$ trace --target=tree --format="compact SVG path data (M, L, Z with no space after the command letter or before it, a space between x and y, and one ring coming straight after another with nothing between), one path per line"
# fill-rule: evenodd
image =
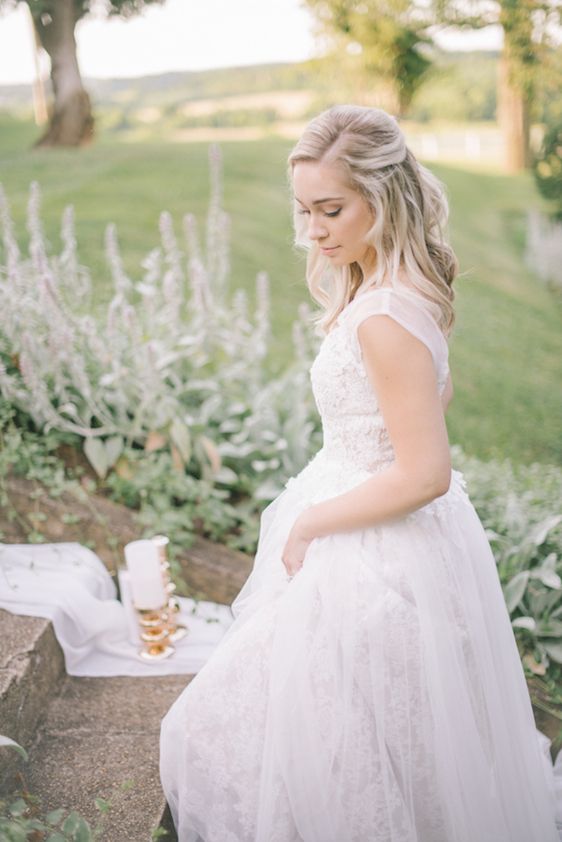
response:
M437 22L444 25L462 28L481 28L498 23L503 29L504 43L499 65L498 82L498 105L497 116L504 135L506 154L506 166L509 171L517 171L530 166L531 162L529 138L531 118L539 76L548 70L552 54L552 47L561 18L562 0L432 0Z
M50 71L54 101L50 110L48 127L42 137L35 143L39 146L78 146L88 143L94 135L94 118L92 112L90 98L83 84L77 59L75 35L75 28L79 20L88 15L96 4L94 0L0 0L0 6L8 7L24 1L28 6L39 41L50 57L51 67ZM104 0L103 6L108 16L117 15L128 17L138 13L148 4L165 2L165 0Z
M498 79L498 118L505 140L507 169L514 172L530 165L529 130L538 82L549 67L555 52L552 48L561 19L562 0L361 0L304 0L305 5L312 9L326 30L361 44L365 68L394 82L401 112L408 106L429 65L426 55L419 47L431 42L437 30L446 28L475 29L500 24L504 37L504 45L500 59Z
M363 70L370 76L379 78L391 93L390 108L398 115L404 114L431 63L421 47L432 42L425 32L430 22L425 15L419 13L408 0L366 0L358 3L353 0L304 0L316 16L324 33L334 42L348 48L360 50L360 59Z

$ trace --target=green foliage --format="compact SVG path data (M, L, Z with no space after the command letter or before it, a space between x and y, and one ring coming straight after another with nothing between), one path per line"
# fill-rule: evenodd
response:
M405 0L393 0L386 2L371 0L358 4L350 0L307 0L307 5L317 17L323 30L335 43L336 49L343 47L359 53L359 64L371 79L382 77L395 92L395 110L401 114L405 112L430 65L430 59L423 47L431 42L426 32L429 21L425 16L410 15L410 4Z
M408 112L409 119L427 123L434 119L446 117L448 121L462 123L474 121L492 121L496 118L497 55L492 53L443 53L435 51L433 63L426 76L423 84L416 93Z
M553 216L562 221L562 118L554 124L547 127L540 150L533 161L533 172L537 186L542 195L553 203L554 210Z
M535 463L528 466L518 465L508 460L483 462L467 456L455 445L452 449L453 462L464 474L472 501L485 528L494 553L507 607L512 618L512 625L526 657L526 663L537 674L544 674L552 662L556 665L562 665L562 510L562 470L554 466Z
M96 797L94 803L100 814L100 821L92 828L89 822L75 810L68 811L62 808L51 810L45 814L41 809L41 802L38 797L28 792L25 785L22 790L12 795L10 799L0 799L0 842L76 842L94 842L105 837L104 822L113 805L112 801ZM7 746L16 750L28 761L26 750L11 739L0 735L0 747ZM132 782L126 781L119 787L123 792L130 788Z
M24 760L28 761L28 756L26 750L19 744L15 741L8 737L0 734L0 747L5 746L11 747L12 749L16 751L22 756Z

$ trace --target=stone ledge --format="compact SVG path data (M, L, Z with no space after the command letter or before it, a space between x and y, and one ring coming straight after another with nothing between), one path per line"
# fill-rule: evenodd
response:
M17 615L0 609L0 637L2 644L0 655L0 733L12 738L27 750L36 737L37 729L45 715L48 701L58 690L65 675L64 656L56 639L51 622L47 619ZM19 754L13 750L3 749L0 767L0 794L8 781L18 769L23 771L25 764Z
M75 809L94 826L101 817L94 803L96 796L113 802L104 824L103 839L114 842L149 842L153 829L160 824L170 831L165 842L173 842L175 835L159 779L158 752L160 721L170 706L190 680L192 676L176 676L91 678L67 677L59 695L52 701L36 741L29 749L29 763L25 764L24 776L28 791L40 796L43 811L56 808ZM127 781L135 782L131 789L123 791L120 786Z

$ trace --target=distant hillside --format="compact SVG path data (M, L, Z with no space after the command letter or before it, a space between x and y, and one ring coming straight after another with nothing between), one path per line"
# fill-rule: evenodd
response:
M357 72L347 58L335 59L328 57L301 63L280 63L192 72L177 72L126 79L85 79L103 129L113 132L129 132L141 128L145 136L148 125L157 123L160 131L174 132L202 127L233 128L270 125L285 121L303 121L335 101L358 101ZM425 121L446 117L453 120L493 120L495 116L495 87L497 55L489 53L457 53L435 52L433 66L408 115L412 120ZM9 111L21 117L30 113L32 98L31 85L0 86L0 110ZM372 88L372 102L377 105L377 82L375 78Z

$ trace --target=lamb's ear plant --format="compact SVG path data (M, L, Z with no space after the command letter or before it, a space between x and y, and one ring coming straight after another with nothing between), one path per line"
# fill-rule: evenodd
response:
M270 368L270 315L269 280L264 271L258 274L255 285L255 306L251 309L245 290L229 291L230 219L222 208L220 148L210 147L211 194L204 249L201 244L194 215L188 213L183 220L183 244L179 243L170 213L160 214L160 247L151 251L142 262L140 278L130 279L124 272L114 224L108 225L105 238L108 263L113 282L113 294L102 317L95 320L89 312L92 286L90 271L79 263L71 207L63 213L61 236L63 248L59 255L50 255L41 225L39 184L32 183L28 207L29 254L23 255L18 247L6 198L0 188L0 214L3 231L4 255L0 268L0 389L5 400L31 416L37 428L74 435L101 481L118 466L126 474L131 450L169 451L174 468L224 488L248 492L259 506L281 491L279 477L299 469L313 448L321 428L306 374L319 340L308 328L309 308L301 307L295 324L293 348L285 372L273 378Z
M485 527L495 557L507 607L526 667L535 675L543 676L553 664L552 673L562 676L562 521L562 470L555 466L539 464L516 465L509 460L485 462L465 455L460 447L452 446L454 464L464 472L471 498Z

